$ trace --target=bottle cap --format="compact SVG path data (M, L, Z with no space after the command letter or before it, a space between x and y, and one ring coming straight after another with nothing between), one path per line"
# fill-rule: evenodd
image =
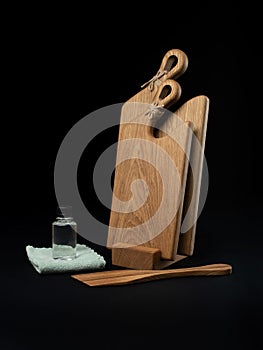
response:
M59 206L57 209L57 216L60 217L68 218L72 218L72 206Z

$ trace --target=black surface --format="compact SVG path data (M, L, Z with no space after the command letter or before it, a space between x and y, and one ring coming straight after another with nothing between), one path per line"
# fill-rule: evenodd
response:
M122 9L109 7L79 9L75 12L70 8L35 9L17 8L7 12L6 35L3 42L5 62L3 66L5 74L2 117L1 218L2 227L1 302L0 344L2 349L108 348L161 348L246 349L262 347L261 325L262 321L262 219L261 152L261 92L260 85L262 74L262 61L259 10L252 4L200 2L180 8L176 2L166 7L143 13L135 5ZM158 281L129 286L90 288L72 279L68 275L40 276L28 262L25 252L26 244L38 246L51 245L51 227L56 207L53 183L53 171L58 148L68 130L79 120L92 111L113 103L122 103L139 90L141 84L150 78L159 66L163 53L172 48L179 48L189 56L189 69L179 80L183 91L181 103L199 94L207 95L210 99L209 119L205 152L209 170L209 189L207 201L198 223L194 256L181 262L177 267L220 262L230 263L233 267L232 276L187 278ZM105 147L117 138L116 130L112 130L102 144L93 144L94 150ZM109 251L89 243L107 259L107 268L111 268ZM92 210L104 222L108 214L98 205ZM131 16L123 18L117 14L116 9ZM86 169L88 177L92 170ZM95 25L89 21L95 19Z

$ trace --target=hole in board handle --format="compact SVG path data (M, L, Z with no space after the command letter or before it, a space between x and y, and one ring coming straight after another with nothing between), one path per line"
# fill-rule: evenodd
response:
M165 85L162 90L159 96L159 99L162 100L166 97L171 93L172 89L170 85Z
M178 58L174 55L173 55L169 57L165 65L164 70L169 71L170 71L176 66L178 62Z

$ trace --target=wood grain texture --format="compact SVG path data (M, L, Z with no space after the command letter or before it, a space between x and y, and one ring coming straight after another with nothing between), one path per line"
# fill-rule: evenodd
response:
M187 257L186 256L177 254L176 255L174 260L161 259L161 253L160 249L143 246L134 246L130 247L129 245L125 246L122 242L118 248L118 244L114 245L112 249L112 264L114 265L132 269L140 269L151 270L156 269L156 270L165 268Z
M148 99L147 92L143 91L123 105L121 116L116 163L111 215L108 236L107 246L111 248L120 243L132 246L142 245L146 247L160 249L162 258L172 260L176 258L180 230L184 193L186 182L192 135L192 124L183 122L178 118L171 118L169 128L171 137L167 135L157 139L153 134L153 123L145 116L150 104L144 102ZM168 106L178 98L180 90L176 82L168 80L160 85L154 101L164 101ZM168 84L171 88L167 97L161 97L164 89ZM144 180L136 186L132 186L137 179ZM147 201L144 196L148 190ZM146 192L145 182L149 186Z
M176 111L176 115L183 121L187 121L192 123L195 137L192 138L190 161L191 167L189 167L185 192L184 205L183 209L182 222L189 227L188 223L194 223L187 231L180 235L178 250L179 255L180 254L191 256L194 251L195 236L196 232L200 194L205 146L209 106L209 99L205 96L197 96L185 103L180 109ZM169 120L167 120L165 125L163 127L165 131L169 126Z
M145 247L141 246L127 247L123 247L122 243L119 249L116 244L112 249L112 264L118 266L136 269L145 269L150 270L154 269L157 264L161 258L161 251L156 248Z
M80 274L72 275L71 277L89 286L105 286L122 285L134 283L145 282L155 280L172 278L179 277L202 276L217 276L228 275L232 273L232 266L228 264L223 264L213 264L201 266L175 269L159 270L118 270L98 272L84 274Z
M179 238L178 251L179 254L190 256L193 255L194 249L195 239L197 224L201 184L206 136L209 106L209 99L205 96L201 95L193 98L181 106L174 114L175 116L183 121L191 122L193 126L194 137L192 137L190 160L187 177L183 207L182 221L183 227L190 227L181 234ZM156 136L161 137L167 134L172 128L173 117L164 119L164 122L159 124L159 128L156 132Z

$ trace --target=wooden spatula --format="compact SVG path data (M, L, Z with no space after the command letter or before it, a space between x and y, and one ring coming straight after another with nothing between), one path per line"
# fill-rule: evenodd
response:
M165 279L177 277L196 276L206 276L227 275L232 273L232 269L231 265L219 263L217 264L213 264L201 266L194 267L173 269L161 270L116 270L110 271L96 272L84 274L80 274L72 275L71 277L89 286L105 286L122 285L149 281L154 280Z

